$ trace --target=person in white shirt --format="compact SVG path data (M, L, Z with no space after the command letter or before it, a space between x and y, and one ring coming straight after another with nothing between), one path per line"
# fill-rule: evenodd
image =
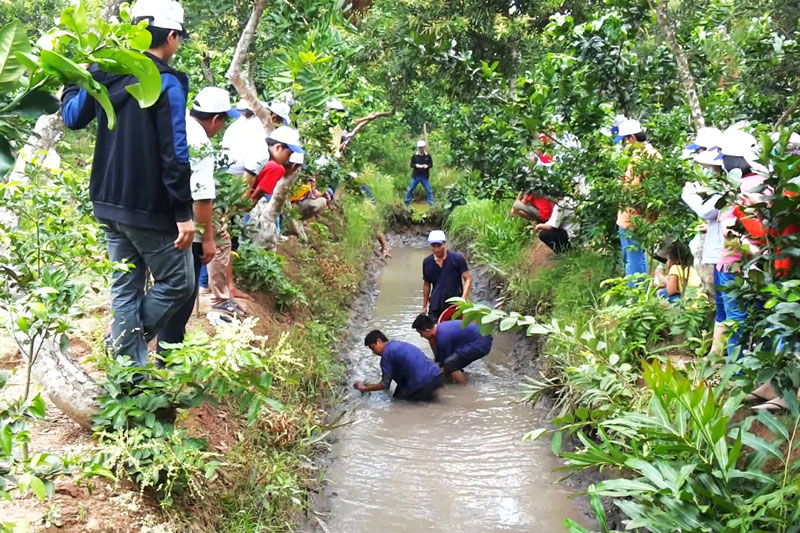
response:
M197 283L201 265L210 262L216 253L215 235L213 223L213 201L216 195L214 176L215 167L213 149L210 139L223 130L229 118L239 118L239 112L231 107L229 95L224 89L213 87L206 87L198 93L191 108L187 113L186 122L187 143L190 149L190 161L192 172L190 182L190 188L194 205L194 218L198 230L192 247L195 271L195 289L193 294L173 316L158 334L159 347L158 352L162 352L161 343L179 343L183 341L186 325L193 309L198 292Z
M578 226L574 210L574 201L570 198L565 197L554 204L552 213L550 217L546 222L537 224L535 228L539 233L539 239L557 254L567 250L570 245L570 240L574 237L578 230Z

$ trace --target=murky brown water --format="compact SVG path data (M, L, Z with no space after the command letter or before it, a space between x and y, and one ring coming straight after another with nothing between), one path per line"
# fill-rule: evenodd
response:
M330 481L331 513L325 520L330 533L460 532L475 533L508 531L523 532L560 532L565 517L585 522L566 491L556 484L557 475L551 472L557 465L547 443L522 443L522 434L541 425L529 407L512 403L520 377L512 373L509 355L514 339L509 336L496 337L492 354L468 367L470 382L465 388L450 384L441 391L437 403L415 404L393 401L384 391L359 398L356 391L351 405L356 423L339 430L332 454L333 461L325 477ZM421 308L421 261L428 252L424 249L398 248L379 279L380 292L373 320L364 325L364 331L378 327L390 338L414 343L432 357L429 346L409 326ZM379 359L363 347L353 352L353 377L374 382L379 378Z

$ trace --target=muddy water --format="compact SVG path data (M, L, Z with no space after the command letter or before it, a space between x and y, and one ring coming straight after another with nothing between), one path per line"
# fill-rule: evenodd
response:
M555 462L546 443L522 443L522 434L541 425L529 407L511 403L519 378L511 372L510 352L515 338L508 336L496 337L492 354L468 367L469 386L449 385L440 392L438 401L429 405L393 401L384 391L360 397L355 390L350 405L356 423L339 430L326 477L330 484L330 515L324 518L330 533L458 532L475 533L508 531L523 532L563 532L562 520L568 517L585 522L565 490L556 485ZM380 292L372 320L364 325L364 332L375 327L391 338L413 343L432 357L428 344L409 328L421 308L421 262L428 251L415 248L397 248L378 281ZM352 377L375 382L379 376L379 359L361 345L350 353Z

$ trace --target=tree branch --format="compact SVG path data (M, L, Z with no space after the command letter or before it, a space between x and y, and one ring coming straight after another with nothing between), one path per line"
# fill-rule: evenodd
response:
M776 122L773 129L777 132L783 125L800 106L800 97L798 97L782 114Z
M353 130L348 136L347 140L343 142L340 148L341 153L345 152L353 138L367 126L371 122L379 118L393 116L397 110L394 107L390 111L378 112L374 112L365 117L355 120L356 127Z
M255 38L255 33L267 4L267 0L255 0L252 12L247 24L242 32L231 63L227 73L228 77L240 96L247 101L253 111L263 123L268 134L272 131L272 115L265 107L260 104L255 86L251 78L243 75L242 71L245 60Z

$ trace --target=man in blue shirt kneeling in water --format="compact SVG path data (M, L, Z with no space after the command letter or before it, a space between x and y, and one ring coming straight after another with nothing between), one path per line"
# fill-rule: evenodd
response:
M396 340L390 341L381 331L373 330L365 337L365 344L376 355L381 357L382 378L380 382L371 385L360 381L355 382L353 387L362 392L389 390L392 379L396 382L395 398L413 401L429 401L434 399L435 391L443 385L443 379L441 371L438 366L425 356L421 350L411 344Z
M491 350L493 337L481 335L479 327L473 322L463 328L460 320L447 321L436 324L427 314L419 314L411 326L424 338L428 340L435 355L435 360L440 366L445 374L449 374L458 384L466 384L466 379L462 370L473 362L487 355Z

